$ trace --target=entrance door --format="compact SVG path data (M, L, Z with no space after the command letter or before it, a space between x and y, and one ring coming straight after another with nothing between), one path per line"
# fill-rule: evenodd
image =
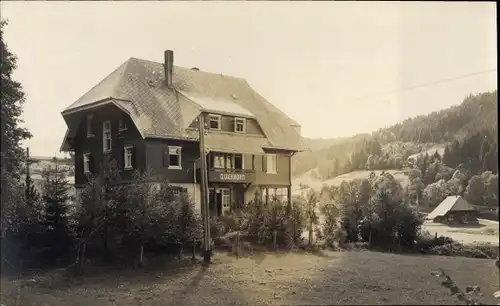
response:
M216 194L216 202L218 207L220 207L220 210L217 210L222 214L220 215L225 215L229 213L230 211L230 189L228 188L218 188Z

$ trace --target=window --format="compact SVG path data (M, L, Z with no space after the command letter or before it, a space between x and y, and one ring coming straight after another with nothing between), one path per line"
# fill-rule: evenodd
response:
M242 154L222 153L214 153L212 154L211 155L211 168L216 169L237 169L241 170L244 169L244 165L243 156Z
M222 214L224 215L230 212L230 190L225 188L223 189L222 190L222 197L221 195L222 203Z
M210 116L209 114L209 128L212 129L220 130L221 128L221 116L219 115L215 115L211 114Z
M262 187L261 190L261 200L265 203L267 203L268 195L267 191L267 187Z
M225 158L224 154L219 153L215 153L213 156L213 163L212 161L213 168L220 169L224 169L225 167Z
M90 173L90 153L84 153L83 156L83 172L86 173Z
M124 169L131 169L133 168L132 161L133 151L133 147L125 147L124 150Z
M263 187L261 188L262 192L262 201L266 203L266 199L267 200L271 203L277 201L283 204L288 202L288 189L285 187Z
M240 170L244 169L243 155L241 154L234 154L234 169L238 169Z
M169 146L168 149L169 169L181 169L181 147L175 146Z
M126 123L124 119L122 117L120 120L119 118L118 125L118 130L120 131L124 131L128 129L126 128L128 128Z
M235 118L234 131L238 133L245 133L246 131L246 119L244 118Z
M268 188L267 190L270 203L271 202L275 201L276 192L276 188Z
M93 116L91 113L90 115L88 115L86 119L86 123L87 137L92 137L94 136L92 128Z
M109 121L104 121L103 124L103 151L106 152L107 152L111 151L111 122Z
M267 173L277 173L277 155L275 154L267 154Z
M288 192L287 188L276 188L275 194L276 200L280 201L282 203L287 203L288 201Z

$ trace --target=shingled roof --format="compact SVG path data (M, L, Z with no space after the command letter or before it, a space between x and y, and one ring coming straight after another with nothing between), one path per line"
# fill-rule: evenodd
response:
M78 111L103 102L112 103L128 113L139 131L144 138L167 138L191 140L198 141L198 132L189 127L202 111L211 111L213 107L226 109L232 113L236 113L249 117L254 117L261 127L267 139L258 141L263 148L275 148L302 151L304 147L300 136L292 126L301 126L253 90L246 80L239 78L192 69L173 66L173 80L170 89L165 83L164 64L140 59L130 58L113 72L75 102L65 109L62 113L68 125L68 130L64 139L74 136L76 126L68 119L70 114L78 115ZM218 143L206 144L217 148ZM212 137L216 139L221 137Z

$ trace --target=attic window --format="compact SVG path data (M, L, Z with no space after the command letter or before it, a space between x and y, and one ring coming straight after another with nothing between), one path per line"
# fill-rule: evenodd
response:
M244 118L235 118L234 123L234 131L238 133L245 133L246 131L246 119Z
M221 128L221 116L219 115L210 114L209 117L209 128L211 129L220 130Z

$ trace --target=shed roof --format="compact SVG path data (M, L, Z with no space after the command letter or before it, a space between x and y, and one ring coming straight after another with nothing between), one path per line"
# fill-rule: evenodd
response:
M432 212L428 214L427 219L433 219L437 217L444 216L449 212L454 211L476 211L473 206L460 196L449 196L441 202Z

